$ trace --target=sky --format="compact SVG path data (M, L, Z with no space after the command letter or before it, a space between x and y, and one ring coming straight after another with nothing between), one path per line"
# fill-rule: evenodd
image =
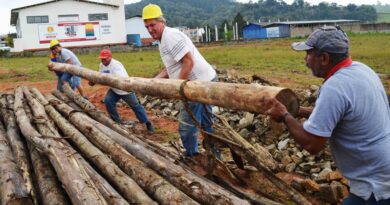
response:
M10 13L11 9L42 2L44 2L47 0L0 0L0 34L6 34L10 32L15 32L15 27L11 26L10 25ZM305 2L309 2L310 4L315 5L321 2L326 2L331 3L335 2L340 5L346 5L350 3L353 3L357 5L366 4L375 4L379 1L377 0L358 0L360 1L352 0L305 0ZM134 3L139 1L141 0L124 0L126 5L127 4ZM390 4L390 0L378 0L383 4ZM235 0L238 2L246 3L250 1L248 0ZM284 0L286 3L290 4L295 0ZM256 2L256 0L251 1Z

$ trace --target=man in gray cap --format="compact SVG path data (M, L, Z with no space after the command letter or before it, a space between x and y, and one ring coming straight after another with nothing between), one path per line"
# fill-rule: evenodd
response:
M365 64L353 61L349 55L349 41L347 35L338 27L323 27L314 31L305 42L292 43L292 49L299 51L306 51L305 61L307 66L311 69L314 76L326 79L322 86L314 109L301 108L299 112L300 116L309 118L302 124L288 112L285 106L275 99L267 100L271 107L266 113L279 122L284 122L295 141L312 154L316 154L323 149L328 140L335 163L345 177L349 180L350 194L342 203L343 205L378 204L390 204L390 112L389 103L383 85L375 72Z

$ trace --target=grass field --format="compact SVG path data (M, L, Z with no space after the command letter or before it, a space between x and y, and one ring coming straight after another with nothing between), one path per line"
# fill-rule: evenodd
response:
M225 69L234 70L241 74L256 74L275 81L279 83L283 86L306 87L312 84L321 84L322 79L315 78L311 75L311 71L306 67L303 60L305 53L292 51L290 47L291 42L305 40L303 39L275 39L258 42L250 42L239 44L228 44L217 46L203 46L199 50L210 63L220 69ZM384 34L373 33L369 34L350 34L350 52L353 59L365 63L381 74L388 93L390 93L390 34ZM14 58L0 58L0 80L12 83L16 81L35 81L51 80L55 79L55 75L47 70L48 57L16 57ZM123 63L131 76L150 77L157 73L163 66L157 49L150 51L139 51L124 53L113 53L114 57ZM78 55L84 67L97 70L99 61L96 54L90 54L86 55Z

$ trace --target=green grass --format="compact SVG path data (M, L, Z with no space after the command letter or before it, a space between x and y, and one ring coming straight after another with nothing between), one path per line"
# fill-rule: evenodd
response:
M224 69L235 70L241 74L256 74L266 78L275 80L283 86L288 86L293 85L297 87L306 87L312 84L320 84L322 79L315 78L311 75L311 71L305 66L304 59L305 52L295 52L290 49L290 44L294 41L303 41L304 39L295 38L293 39L277 39L255 42L249 42L238 44L228 44L216 46L208 46L200 47L199 50L208 61L219 69ZM365 63L384 76L390 76L390 34L378 33L369 33L365 34L349 34L350 38L350 52L353 59ZM18 80L33 81L52 80L56 77L47 70L46 66L49 60L48 57L17 57L13 58L0 58L0 81L13 82ZM114 53L114 58L122 62L126 68L130 76L151 77L157 73L163 66L158 50L137 51L124 53ZM78 55L84 67L97 70L99 61L98 54L89 54L85 55ZM382 79L389 93L390 81L389 77Z

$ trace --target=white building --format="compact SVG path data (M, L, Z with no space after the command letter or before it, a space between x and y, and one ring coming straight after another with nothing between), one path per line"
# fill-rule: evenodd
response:
M126 33L129 34L140 34L141 39L145 39L152 38L146 28L144 24L144 22L141 16L137 15L138 16L129 17L131 18L126 19Z
M126 33L124 4L124 0L105 0L102 2L98 2L86 0L52 0L47 2L11 9L11 25L16 26L17 38L14 39L14 51L39 50L48 49L50 40L55 39L59 40L64 47L82 47L107 45L126 44Z

